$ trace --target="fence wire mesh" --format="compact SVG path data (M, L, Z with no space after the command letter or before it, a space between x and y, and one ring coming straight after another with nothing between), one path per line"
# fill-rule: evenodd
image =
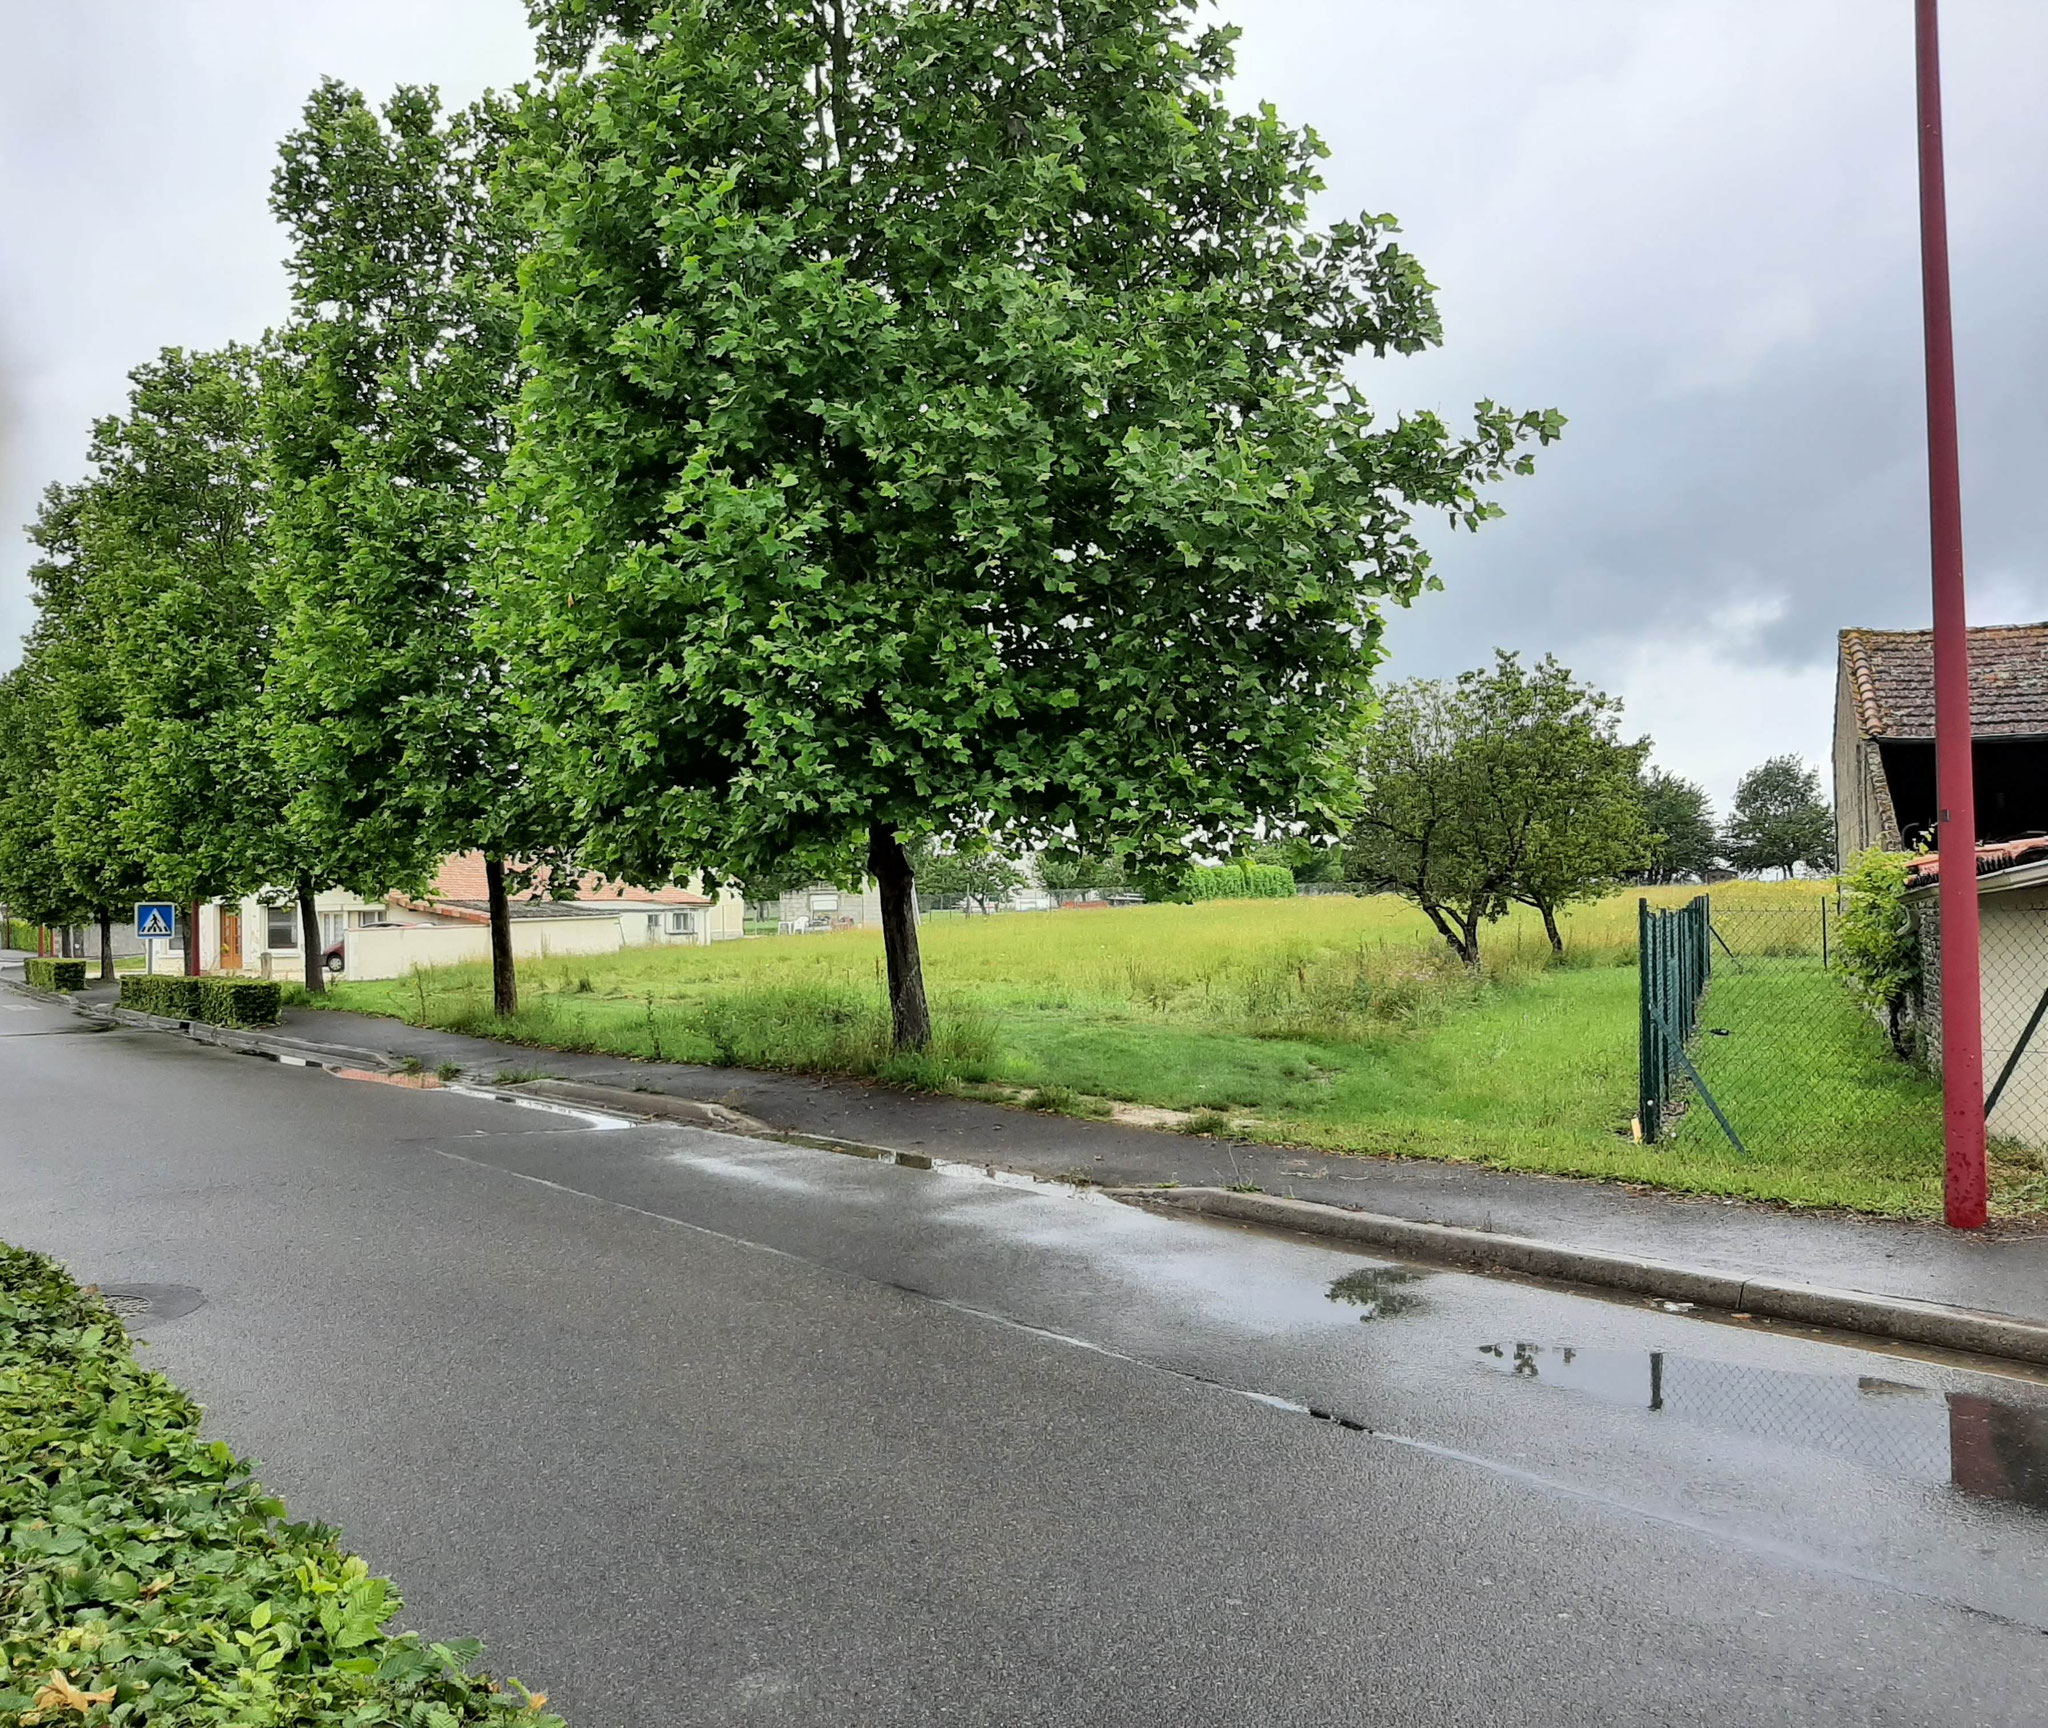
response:
M1860 1157L1906 1172L1939 1164L1941 1136L1939 1088L1908 1037L1900 1042L1853 996L1836 951L1837 904L1833 894L1816 893L1806 905L1764 907L1715 904L1707 894L1672 913L1643 912L1642 985L1645 1062L1640 1123L1644 1139L1690 1151L1710 1151L1716 1143L1750 1154L1805 1156L1855 1149ZM1686 920L1696 920L1707 952L1704 966L1695 963L1684 939ZM1697 989L1688 1025L1677 1013L1652 1011ZM1655 932L1659 920L1670 921L1670 934ZM1658 1088L1658 1062L1669 1051Z
M2022 1167L2017 1178L2024 1184L2031 1168L2038 1197L2048 1198L2048 893L2020 891L1984 895L1980 901L1982 1033L1987 1127L1995 1159ZM1930 901L1919 916L1924 993L1914 1020L1932 1070L1940 1070L1940 925L1937 907Z

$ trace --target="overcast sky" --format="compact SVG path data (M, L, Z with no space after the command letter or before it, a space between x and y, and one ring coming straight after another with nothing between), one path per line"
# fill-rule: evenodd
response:
M1663 762L1726 798L1743 767L1787 748L1826 760L1836 629L1923 625L1927 582L1909 0L1224 0L1242 27L1240 91L1317 127L1331 147L1326 215L1391 210L1440 290L1448 341L1436 355L1361 367L1360 381L1378 407L1465 414L1478 396L1567 414L1567 439L1499 495L1509 514L1477 535L1435 536L1445 588L1396 620L1391 675L1443 674L1483 661L1495 645L1547 651L1621 695ZM399 79L438 83L455 102L525 74L530 53L519 0L0 0L0 578L0 665L28 620L21 525L46 482L80 475L91 418L120 406L125 370L161 347L250 339L283 314L286 292L265 194L275 145L316 78L330 72L380 95ZM1949 0L1943 17L1966 517L1975 622L2048 618L2048 103L2048 5L2039 0Z

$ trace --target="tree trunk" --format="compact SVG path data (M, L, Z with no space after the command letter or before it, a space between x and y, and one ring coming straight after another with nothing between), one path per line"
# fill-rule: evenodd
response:
M1554 955L1561 959L1564 954L1564 946L1555 916L1554 909L1548 902L1538 904L1545 931Z
M870 826L867 864L880 889L894 1047L900 1051L925 1051L931 1043L931 1023L922 974L912 867L892 825L876 823Z
M500 1018L509 1018L518 1012L518 990L512 950L511 924L503 858L487 854L485 864L489 913L494 1011Z
M305 987L311 994L323 994L325 989L325 963L318 915L315 904L315 891L310 877L302 872L296 879L295 886L303 952L303 975Z
M201 976L201 949L199 919L200 903L195 900L186 906L185 975L191 977Z
M111 983L115 981L115 971L112 936L112 914L106 910L101 910L98 915L98 922L100 938L100 982Z

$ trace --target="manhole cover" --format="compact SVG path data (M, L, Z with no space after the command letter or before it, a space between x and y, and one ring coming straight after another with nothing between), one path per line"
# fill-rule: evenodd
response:
M131 1326L149 1321L174 1319L189 1313L201 1305L203 1298L197 1287L173 1284L125 1283L99 1287L99 1296L117 1316Z

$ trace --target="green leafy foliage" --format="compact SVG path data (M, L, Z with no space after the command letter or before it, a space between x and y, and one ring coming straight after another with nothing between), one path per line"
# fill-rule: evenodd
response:
M1364 804L1346 845L1347 873L1353 880L1414 899L1465 964L1478 965L1481 927L1518 901L1539 912L1554 953L1564 952L1556 912L1567 904L1603 894L1622 876L1642 868L1650 843L1636 782L1650 743L1619 738L1619 701L1579 682L1551 657L1528 669L1516 654L1498 650L1493 667L1463 673L1452 686L1422 679L1391 688L1367 737L1363 758Z
M1644 822L1649 832L1649 852L1642 879L1655 884L1702 878L1718 861L1719 838L1707 793L1694 782L1654 767L1643 773L1640 792Z
M95 605L95 576L83 521L89 485L48 488L28 535L40 554L28 573L38 610L22 659L0 687L0 892L11 907L49 924L92 920L143 892L143 864L126 842L122 800L126 785L120 704L108 672L105 638Z
M1296 897L1297 884L1292 871L1284 866L1248 862L1194 868L1183 873L1172 898L1188 902Z
M1052 894L1071 895L1112 892L1126 887L1126 877L1121 861L1112 856L1107 858L1070 849L1048 849L1034 860L1034 874L1041 887Z
M1897 1049L1907 1052L1906 1010L1922 992L1923 962L1918 926L1906 898L1912 857L1875 848L1857 855L1843 881L1849 895L1836 927L1837 953L1853 993L1865 1007L1884 1020Z
M333 863L330 876L367 895L420 883L447 852L479 848L493 861L558 862L556 800L543 794L526 770L494 657L473 640L481 567L504 550L489 498L503 465L517 383L518 314L511 278L520 235L511 213L490 197L486 171L497 150L500 120L491 102L444 117L433 92L403 87L379 113L357 92L329 79L314 92L282 151L271 204L290 234L293 313L267 370L262 403L274 482L272 606L280 620L268 717L278 754L293 782L292 821Z
M86 985L86 966L83 960L46 957L30 957L24 963L24 979L31 987L54 992L68 992L82 990Z
M47 1258L0 1245L0 1564L0 1714L21 1722L231 1724L524 1724L561 1728L519 1687L507 1692L468 1672L476 1644L431 1644L387 1629L402 1600L320 1525L294 1524L226 1444L201 1438L201 1411L169 1382L136 1363L118 1317Z
M247 891L296 868L282 814L285 799L257 726L270 632L255 593L264 551L263 465L256 424L256 362L252 352L232 345L217 353L188 354L173 348L132 372L127 410L96 423L91 453L94 473L80 492L76 519L87 617L102 656L112 747L101 804L151 890L184 904ZM93 772L89 754L68 771Z
M233 1027L261 1027L277 1024L281 1011L281 986L275 981L225 976L207 976L199 980L199 1018L209 1024Z
M1727 857L1739 871L1782 870L1788 880L1798 864L1821 872L1834 867L1835 820L1817 771L1795 755L1772 757L1742 776L1722 838Z
M1014 860L984 847L939 846L925 840L908 849L919 892L924 895L960 899L989 910L1007 897L1011 890L1025 881L1025 872Z
M259 1027L277 1024L282 1008L282 986L276 981L214 975L199 977L142 974L125 976L121 981L120 1006L163 1017L231 1027Z
M553 774L599 869L644 882L696 867L752 882L787 867L835 880L875 842L918 833L1018 854L1051 844L1170 869L1259 827L1345 807L1387 598L1406 603L1432 582L1411 516L1435 508L1470 526L1496 512L1480 495L1562 421L1483 404L1464 435L1427 414L1381 424L1349 382L1357 355L1417 352L1440 339L1430 283L1380 214L1311 229L1320 144L1310 133L1228 107L1231 33L1197 28L1180 0L995 0L971 8L882 0L822 9L804 0L684 0L657 13L567 0L533 8L559 70L522 110L509 178L537 230L522 275L530 366L507 490L526 537L521 556L492 565L486 630L555 751Z
M179 1020L201 1019L201 978L173 974L125 975L121 980L120 1005L138 1012Z

